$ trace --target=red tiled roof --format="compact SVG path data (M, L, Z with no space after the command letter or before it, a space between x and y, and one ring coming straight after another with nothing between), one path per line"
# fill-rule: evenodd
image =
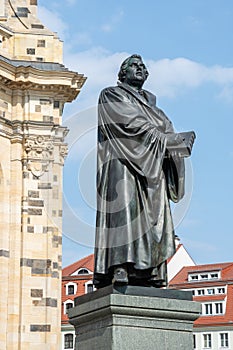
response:
M183 284L188 282L188 274L198 272L196 273L211 271L222 270L221 280L232 279L233 279L233 262L228 262L230 263L207 264L203 265L198 265L186 267L183 267L173 278L170 282L169 285L171 286L176 285ZM197 283L199 284L200 282L196 282L197 285ZM192 283L192 282L189 282L189 284ZM196 281L193 281L194 284L195 282ZM210 281L206 281L204 282L208 282Z
M225 294L220 294L216 295L209 295L195 296L194 295L193 300L198 302L219 301L225 300L226 296Z
M73 274L76 271L81 268L86 268L92 272L94 271L94 254L92 254L90 255L85 257L62 269L62 276L69 276Z
M177 274L170 282L169 285L171 288L182 289L193 289L197 288L223 286L227 285L227 294L213 295L195 296L193 301L202 302L215 302L220 301L226 299L226 309L224 315L207 315L209 316L201 315L194 323L194 327L214 327L216 326L233 327L233 262L227 263L209 264L203 265L199 265L187 267L183 267ZM188 281L188 274L198 272L196 273L213 271L217 271L221 269L221 278L219 279L208 280L198 281Z

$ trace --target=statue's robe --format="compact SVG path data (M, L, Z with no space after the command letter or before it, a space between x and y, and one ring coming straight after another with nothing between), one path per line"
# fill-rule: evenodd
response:
M94 280L96 285L103 280L111 280L112 267L129 263L138 271L152 271L155 276L158 269L175 253L174 230L169 201L178 202L184 195L184 160L177 155L172 158L167 149L167 134L174 132L172 124L165 114L156 105L156 97L145 89L139 93L124 83L120 83L115 87L110 87L103 90L100 95L98 109L98 142L97 207ZM165 280L165 275L158 277Z

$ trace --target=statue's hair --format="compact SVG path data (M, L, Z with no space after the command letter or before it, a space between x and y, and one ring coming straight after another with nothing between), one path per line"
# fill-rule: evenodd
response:
M124 82L126 74L127 69L130 61L132 58L136 58L142 60L142 57L141 56L137 54L134 54L130 56L123 61L121 65L120 70L118 74L118 77L119 81ZM148 77L149 73L146 68L146 78Z

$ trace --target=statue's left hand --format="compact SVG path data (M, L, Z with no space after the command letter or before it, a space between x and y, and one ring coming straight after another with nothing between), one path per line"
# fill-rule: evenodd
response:
M193 146L196 136L194 131L189 131L191 132L184 132L178 134L182 137L182 138L184 145L187 149L189 154L190 155L192 151Z

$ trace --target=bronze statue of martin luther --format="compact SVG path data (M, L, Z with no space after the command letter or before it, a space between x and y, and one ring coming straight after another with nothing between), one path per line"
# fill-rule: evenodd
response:
M166 266L166 260L175 253L174 230L169 201L177 203L184 195L184 157L190 156L195 137L194 132L176 133L171 122L164 112L156 106L156 96L141 88L149 75L140 55L132 55L123 62L118 75L119 81L117 86L105 88L100 94L98 108L98 142L97 209L94 283L97 288L101 288L110 284L125 284L161 287L167 285Z

